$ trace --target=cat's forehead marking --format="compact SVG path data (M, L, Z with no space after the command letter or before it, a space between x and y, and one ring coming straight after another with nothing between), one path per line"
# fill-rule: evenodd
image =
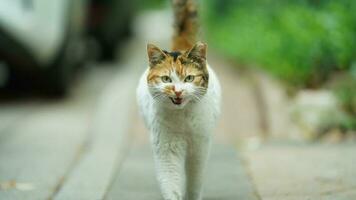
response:
M180 78L184 78L185 74L186 67L182 65L182 64L179 60L176 62L174 62L174 68L177 74Z
M163 50L164 53L171 56L172 58L173 56L173 60L176 62L178 57L178 55L179 57L182 53L178 51L167 52L169 51Z

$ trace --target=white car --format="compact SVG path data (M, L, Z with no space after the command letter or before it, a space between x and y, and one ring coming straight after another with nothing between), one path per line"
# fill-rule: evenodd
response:
M84 50L85 21L87 4L87 0L0 0L0 64L9 66L9 74L7 80L10 84L15 84L26 85L28 80L38 85L48 93L55 94L62 94L66 92L73 69L83 58L85 53ZM4 70L0 70L0 73L4 73Z

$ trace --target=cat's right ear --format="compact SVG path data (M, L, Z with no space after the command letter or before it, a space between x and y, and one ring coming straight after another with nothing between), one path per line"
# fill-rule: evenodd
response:
M149 60L149 66L152 67L164 60L167 56L161 49L156 46L152 44L147 44L147 52Z

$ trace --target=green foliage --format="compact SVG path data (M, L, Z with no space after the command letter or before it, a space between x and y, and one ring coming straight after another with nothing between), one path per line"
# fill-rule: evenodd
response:
M341 127L347 130L356 130L356 63L354 63L351 67L349 73L345 73L336 78L331 84L334 92L340 103L340 105L345 112L345 116L339 121L340 127Z
M334 91L336 95L340 101L345 111L355 116L356 119L356 79L354 79L350 77L347 77L342 80L340 80L334 89Z
M160 8L164 7L164 6L166 2L165 0L142 0L138 1L139 3L139 7L142 9L153 9Z
M315 0L212 0L207 0L203 5L203 16L209 43L224 54L241 62L256 64L293 87L318 87L329 78L333 71L348 70L356 55L356 1L342 0L335 1L329 0L319 1Z

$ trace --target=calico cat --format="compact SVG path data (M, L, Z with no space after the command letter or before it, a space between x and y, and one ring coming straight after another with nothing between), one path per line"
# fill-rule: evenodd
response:
M137 98L139 107L149 131L155 162L157 178L161 189L162 195L165 200L201 200L204 167L208 157L212 136L212 131L216 123L217 118L220 112L220 84L214 72L207 63L206 57L207 45L201 42L195 42L198 28L196 3L192 0L172 0L175 16L175 34L173 38L173 44L172 51L165 51L152 44L147 44L148 67L141 77L137 90Z

